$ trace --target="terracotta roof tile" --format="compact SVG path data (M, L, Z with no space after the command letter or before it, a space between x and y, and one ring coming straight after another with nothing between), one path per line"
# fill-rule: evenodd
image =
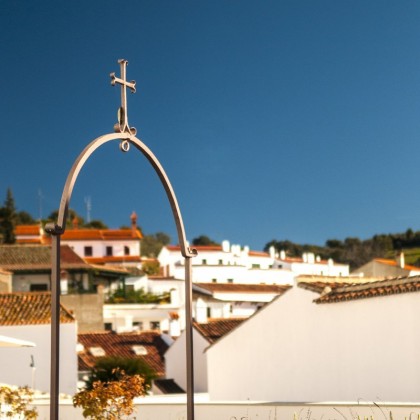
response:
M375 258L374 261L379 263L384 264L391 266L395 266L393 267L399 266L397 262L398 261L387 259ZM405 264L407 265L404 265L403 269L413 271L420 271L420 267L417 267L409 265Z
M138 240L142 238L141 232L137 229L134 236L131 229L109 230L111 229L67 229L61 236L62 241L85 240Z
M194 322L194 326L199 333L211 344L213 343L231 331L243 322L247 318L222 318L218 319L209 319L207 323L200 323Z
M321 286L317 290L313 289L313 290L321 293L320 297L314 300L317 303L333 303L359 299L368 298L404 293L416 292L420 291L420 276L409 277L389 279L364 283L350 284L342 284L333 283L326 285L320 292ZM299 286L310 290L307 283L299 283Z
M32 235L36 236L37 235L39 236L41 232L40 231L41 229L39 225L17 225L15 228L15 235Z
M139 263L141 262L141 258L142 257L133 255L131 256L116 256L94 257L84 257L84 260L89 263L94 264L112 264L130 262L134 262Z
M145 361L155 372L159 376L164 376L165 373L164 360L163 356L169 345L161 338L160 332L150 331L127 333L118 333L107 331L103 332L85 333L78 334L78 342L84 346L84 350L78 353L79 370L83 371L88 370L94 366L98 357L93 356L88 350L92 347L101 347L105 352L106 356L114 356L132 358L139 358ZM132 346L143 346L147 351L147 355L136 355L133 350Z
M51 270L51 246L41 245L0 245L0 266L1 268L15 272L20 271L30 270L34 271L39 270ZM61 268L66 269L86 269L90 267L67 245L62 245L60 254L61 258Z
M51 292L16 292L14 293L0 293L0 325L4 326L27 325L51 324ZM76 320L71 313L62 305L60 305L60 323L72 323Z

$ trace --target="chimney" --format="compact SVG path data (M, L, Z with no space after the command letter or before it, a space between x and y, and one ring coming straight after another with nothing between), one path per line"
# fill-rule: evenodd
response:
M170 320L169 321L169 335L172 337L176 337L180 336L181 332L180 326L179 317L178 313L174 312L170 312L172 313L169 313Z
M136 236L137 228L137 216L135 212L136 211L133 211L130 217L131 221L131 227L132 237L134 237Z
M79 229L78 228L78 220L77 216L75 216L72 221L74 231L75 230Z
M286 254L285 250L281 250L280 253L280 260L286 260Z
M405 266L405 257L403 252L401 251L398 257L397 258L397 263L400 268L404 268Z
M230 250L230 245L229 241L225 240L223 240L222 243L222 251L225 252L229 252Z
M270 246L269 249L270 258L274 259L275 257L275 250L274 246Z

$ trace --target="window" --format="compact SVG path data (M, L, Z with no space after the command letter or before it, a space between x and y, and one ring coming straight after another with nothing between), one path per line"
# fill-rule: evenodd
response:
M221 259L219 259L219 265L223 265L223 260Z
M90 347L89 351L93 356L98 357L102 357L106 355L106 354L105 350L101 347Z
M203 265L207 265L207 260L205 259L203 259L202 262Z
M112 256L113 254L113 250L112 246L106 246L106 256Z
M31 284L30 286L30 290L31 292L35 291L47 291L48 289L48 285L46 284Z
M124 246L124 254L125 256L129 256L130 254L130 248L128 246Z
M108 322L106 323L104 323L104 329L107 331L112 331L112 323Z
M93 251L92 246L85 246L84 249L84 256L87 256L88 257L93 255Z
M252 269L259 269L260 268L260 264L252 264Z
M229 283L233 283L234 280L232 278L228 278L230 279L227 279L228 284Z
M148 352L146 348L144 346L140 345L136 345L132 346L132 348L133 352L137 355L141 355L143 356L148 354Z
M211 318L211 308L209 307L207 307L207 318Z
M215 278L213 278L212 281L212 283L217 283L217 279Z
M160 322L158 321L152 321L151 320L150 325L151 330L159 330L160 328Z
M139 321L134 321L132 325L134 326L132 327L136 327L134 328L140 331L143 330L143 322Z

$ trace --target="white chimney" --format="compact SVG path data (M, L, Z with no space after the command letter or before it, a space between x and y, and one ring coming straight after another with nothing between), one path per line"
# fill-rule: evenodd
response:
M228 240L223 240L222 243L222 251L225 252L229 252L230 250L230 244Z
M275 257L275 250L274 246L270 246L269 249L270 258L274 259Z
M177 319L171 318L169 324L169 335L172 337L179 337L181 333L181 331L179 319Z
M313 253L308 253L307 255L308 263L310 264L314 264L315 260L315 254Z
M280 260L286 260L286 254L285 250L281 250L280 253Z
M404 268L405 266L405 257L403 252L400 252L400 254L398 258L398 261L397 262L400 268Z
M302 258L304 263L307 263L308 262L307 253L303 253Z
M207 323L208 319L207 318L207 306L205 302L201 299L198 299L196 305L195 318L198 323Z

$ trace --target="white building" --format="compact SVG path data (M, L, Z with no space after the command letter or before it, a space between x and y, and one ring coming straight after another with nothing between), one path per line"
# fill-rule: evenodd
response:
M50 392L51 322L51 296L49 292L43 292L23 293L0 293L0 334L34 343L36 347L18 348L0 348L0 383L19 386L28 386L44 392ZM77 391L77 357L76 353L77 335L77 324L72 314L61 305L60 328L60 374L59 389L61 393L72 395Z
M303 284L308 290L296 286L282 296L276 299L207 349L208 381L210 398L214 400L301 401L387 401L414 402L420 400L420 366L418 362L418 349L420 345L420 331L418 327L420 316L420 277L413 277L340 287Z
M238 245L232 245L227 241L223 241L221 246L193 246L198 252L198 256L192 259L193 273L193 281L203 283L229 283L252 284L292 284L295 276L303 274L310 275L335 276L349 276L349 265L337 264L331 259L325 261L311 253L305 253L302 258L288 258L283 251L278 256L273 247L267 252L252 251L247 247L242 247ZM181 254L179 246L168 245L163 247L158 257L164 275L184 278L185 272L184 259Z
M70 246L80 257L84 258L86 262L93 264L113 264L136 265L140 264L140 243L142 236L141 232L137 227L137 217L134 211L130 217L131 221L131 227L123 229L91 229L79 228L77 219L74 220L72 226L67 227L65 232L61 236L61 244ZM50 239L45 233L41 225L20 225L15 228L16 244L50 244Z

